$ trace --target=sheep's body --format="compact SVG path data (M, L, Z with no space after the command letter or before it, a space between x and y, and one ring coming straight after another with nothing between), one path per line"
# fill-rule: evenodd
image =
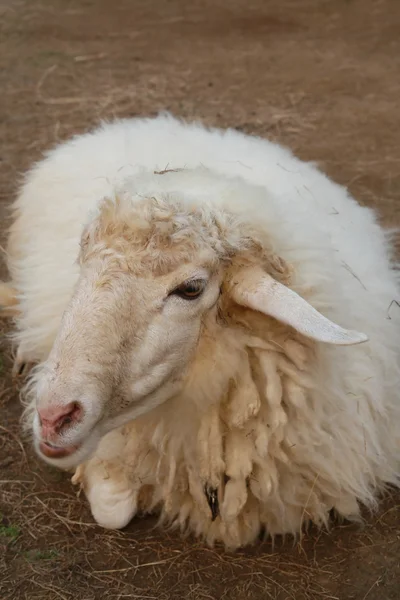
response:
M9 248L12 281L19 293L22 313L16 334L20 355L29 361L46 360L79 273L76 259L82 227L103 196L112 196L116 188L133 189L138 196L167 195L177 198L182 190L187 197L238 215L265 233L274 252L293 267L291 287L323 313L341 325L362 331L370 337L368 343L348 349L309 344L284 327L261 331L252 340L222 328L212 353L193 368L186 392L121 429L109 433L100 444L95 457L77 469L76 480L83 483L96 519L107 527L122 527L136 511L160 507L163 517L212 541L218 539L233 547L253 541L264 526L270 534L296 532L307 519L323 524L331 507L345 517L357 518L360 503L370 505L386 483L398 483L400 452L398 384L400 379L400 322L397 307L391 303L399 297L399 277L390 264L390 243L371 210L359 206L343 188L333 183L312 164L304 164L278 145L234 132L209 131L198 125L186 125L167 116L151 120L128 120L110 124L58 147L30 172L15 206L17 218L11 232ZM228 401L219 388L220 373L240 373L241 395ZM219 488L221 515L213 522L202 487L206 481ZM262 371L251 371L245 349L252 346ZM159 175L153 173L165 169L184 169ZM224 471L230 479L227 484L219 482ZM259 394L251 395L254 380Z

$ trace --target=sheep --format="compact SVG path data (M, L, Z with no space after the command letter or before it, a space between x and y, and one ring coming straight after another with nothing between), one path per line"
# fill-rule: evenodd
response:
M211 129L162 114L154 118L116 120L58 145L29 171L15 201L7 251L11 281L0 288L3 313L14 315L18 371L24 363L35 363L24 389L25 425L32 433L36 453L50 464L74 473L72 481L84 489L95 521L105 528L124 528L137 513L158 513L161 523L233 549L256 542L260 535L298 534L310 523L327 527L331 510L346 519L359 520L363 505L373 510L386 486L399 484L400 438L399 430L400 320L394 303L399 297L399 276L393 261L391 236L381 228L373 211L358 204L345 189L331 181L315 164L300 161L286 147L232 130Z

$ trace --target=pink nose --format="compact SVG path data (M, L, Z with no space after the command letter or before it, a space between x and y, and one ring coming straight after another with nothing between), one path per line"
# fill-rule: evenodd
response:
M42 435L44 438L51 434L59 433L66 425L71 424L78 421L82 414L82 409L79 403L75 402L72 402L65 405L55 405L44 408L38 409L38 412L42 428Z

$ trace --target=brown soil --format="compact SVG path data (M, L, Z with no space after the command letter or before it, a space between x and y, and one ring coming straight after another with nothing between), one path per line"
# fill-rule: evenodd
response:
M14 195L20 174L49 146L110 116L152 115L165 108L180 116L202 118L206 123L233 127L272 138L292 147L302 158L315 160L340 183L346 184L362 203L376 206L385 224L400 225L400 109L400 3L396 0L192 0L2 0L0 7L0 125L1 129L0 216L5 234L8 206ZM194 540L155 529L153 519L136 520L123 532L107 532L94 525L84 498L78 498L67 477L41 464L20 437L18 393L10 378L11 354L6 338L1 343L0 430L0 599L80 600L132 598L166 600L178 599L391 600L400 598L400 494L394 491L383 503L378 514L366 516L365 526L337 525L329 532L310 531L300 543L264 544L233 554L206 547Z

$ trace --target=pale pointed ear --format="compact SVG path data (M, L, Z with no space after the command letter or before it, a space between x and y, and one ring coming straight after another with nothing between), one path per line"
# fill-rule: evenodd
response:
M230 293L236 303L260 312L292 327L303 335L316 341L339 345L353 345L367 341L368 337L364 334L359 332L345 329L326 318L295 292L279 282L259 268L243 268L236 273L229 283Z

